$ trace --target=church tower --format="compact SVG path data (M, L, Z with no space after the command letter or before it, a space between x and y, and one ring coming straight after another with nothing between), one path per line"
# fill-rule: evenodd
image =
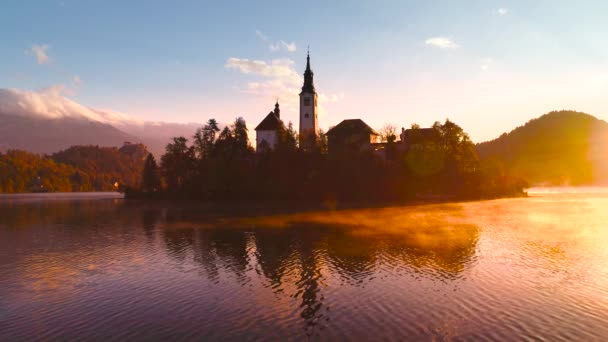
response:
M306 69L304 73L304 83L300 95L300 109L299 132L299 137L300 149L309 150L315 146L316 142L318 128L317 95L313 82L313 73L310 67L310 58L308 52Z

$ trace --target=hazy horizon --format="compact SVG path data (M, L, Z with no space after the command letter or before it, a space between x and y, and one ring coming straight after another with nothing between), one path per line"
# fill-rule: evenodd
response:
M424 2L385 2L381 4L341 2L327 3L311 1L301 5L280 2L208 4L193 1L174 6L155 3L81 2L65 0L28 3L9 1L0 15L0 51L4 62L0 67L0 89L15 89L26 92L52 91L56 96L66 97L80 105L109 113L125 114L138 120L201 123L212 117L221 122L232 122L235 116L244 116L251 131L272 108L276 98L280 100L283 119L298 125L296 102L302 82L307 46L309 46L316 87L320 94L320 125L324 130L348 118L360 118L376 129L389 122L406 128L415 122L424 127L449 118L464 128L475 142L489 140L547 112L564 109L583 111L606 121L608 100L602 91L608 79L607 48L600 43L608 27L602 16L608 4L597 1L581 3L539 1L532 4L521 1L493 1L480 3Z

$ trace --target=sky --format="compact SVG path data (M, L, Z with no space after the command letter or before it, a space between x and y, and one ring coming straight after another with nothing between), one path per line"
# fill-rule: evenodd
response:
M143 120L178 122L206 122L210 117L228 123L238 116L244 117L252 131L279 99L283 119L298 124L297 101L309 47L316 88L320 97L320 125L324 130L347 118L360 118L376 129L388 123L407 128L414 122L424 127L448 118L463 127L475 142L489 140L551 110L569 109L583 111L608 121L608 26L606 1L480 1L339 1L222 1L2 0L0 4L0 87L29 91L58 90L66 97L85 106L127 114Z

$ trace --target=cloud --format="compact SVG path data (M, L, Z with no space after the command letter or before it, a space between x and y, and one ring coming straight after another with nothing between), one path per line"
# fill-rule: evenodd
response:
M295 62L290 59L277 59L267 62L259 60L255 60L236 58L229 58L224 66L228 69L237 70L243 74L256 77L257 75L258 79L248 82L244 87L238 88L241 92L263 98L269 100L279 98L281 104L281 108L291 111L297 111L299 100L298 95L301 89L303 83L303 79L295 68ZM345 98L343 93L331 95L319 93L319 112L325 112L322 104L337 102Z
M49 47L47 44L43 45L33 44L30 49L26 50L26 54L31 54L35 56L38 64L42 65L43 64L47 64L51 62L51 58L48 56L47 51Z
M275 52L280 51L281 47L280 43L276 42L278 43L271 43L269 46L270 51Z
M276 59L269 62L259 60L255 60L236 58L229 58L224 66L228 69L236 70L243 74L257 77L257 79L247 83L245 87L239 90L245 93L270 99L279 97L281 104L287 107L291 106L295 107L297 103L297 96L303 80L295 68L295 62L290 59Z
M445 37L433 37L428 39L425 42L426 45L429 45L443 49L453 49L461 47L449 38Z
M97 112L70 100L64 97L66 89L65 85L55 85L37 92L33 92L15 89L0 89L0 114L32 117L55 118L71 117L86 118L96 121L103 121L103 117Z
M288 52L294 52L298 49L295 42L290 42L290 43L283 40L280 40L275 42L271 42L269 37L263 33L259 30L256 30L256 36L262 41L268 43L269 50L273 52L277 52L283 50L287 51Z
M281 40L280 42L284 49L288 51L289 52L295 52L297 49L295 42L287 43L285 41Z
M256 32L255 32L257 37L263 41L268 41L268 37L261 32L260 30L256 30Z
M77 75L74 75L72 79L72 83L75 85L80 85L82 82L81 78Z
M300 78L294 67L295 64L293 60L289 59L277 59L273 60L269 63L259 60L253 60L237 58L229 58L224 66L229 69L235 69L245 74L252 74L266 77L281 78L299 84Z
M508 8L507 8L502 7L495 10L494 9L494 14L501 16L505 16L506 15L510 12Z
M480 68L484 71L486 71L490 68L494 61L490 58L482 58L480 62Z

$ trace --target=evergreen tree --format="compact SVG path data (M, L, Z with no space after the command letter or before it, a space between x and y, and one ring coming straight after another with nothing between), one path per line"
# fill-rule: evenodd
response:
M218 124L216 120L212 118L208 120L207 124L197 130L194 137L194 143L195 149L199 159L206 159L211 155L217 135L220 131Z
M145 191L150 192L155 192L160 190L160 185L159 170L155 159L153 155L149 154L145 161L143 173L143 187Z
M166 153L161 158L161 170L166 181L170 191L180 191L187 182L193 171L194 155L194 147L187 147L187 139L184 137L173 137L173 143L166 145Z

